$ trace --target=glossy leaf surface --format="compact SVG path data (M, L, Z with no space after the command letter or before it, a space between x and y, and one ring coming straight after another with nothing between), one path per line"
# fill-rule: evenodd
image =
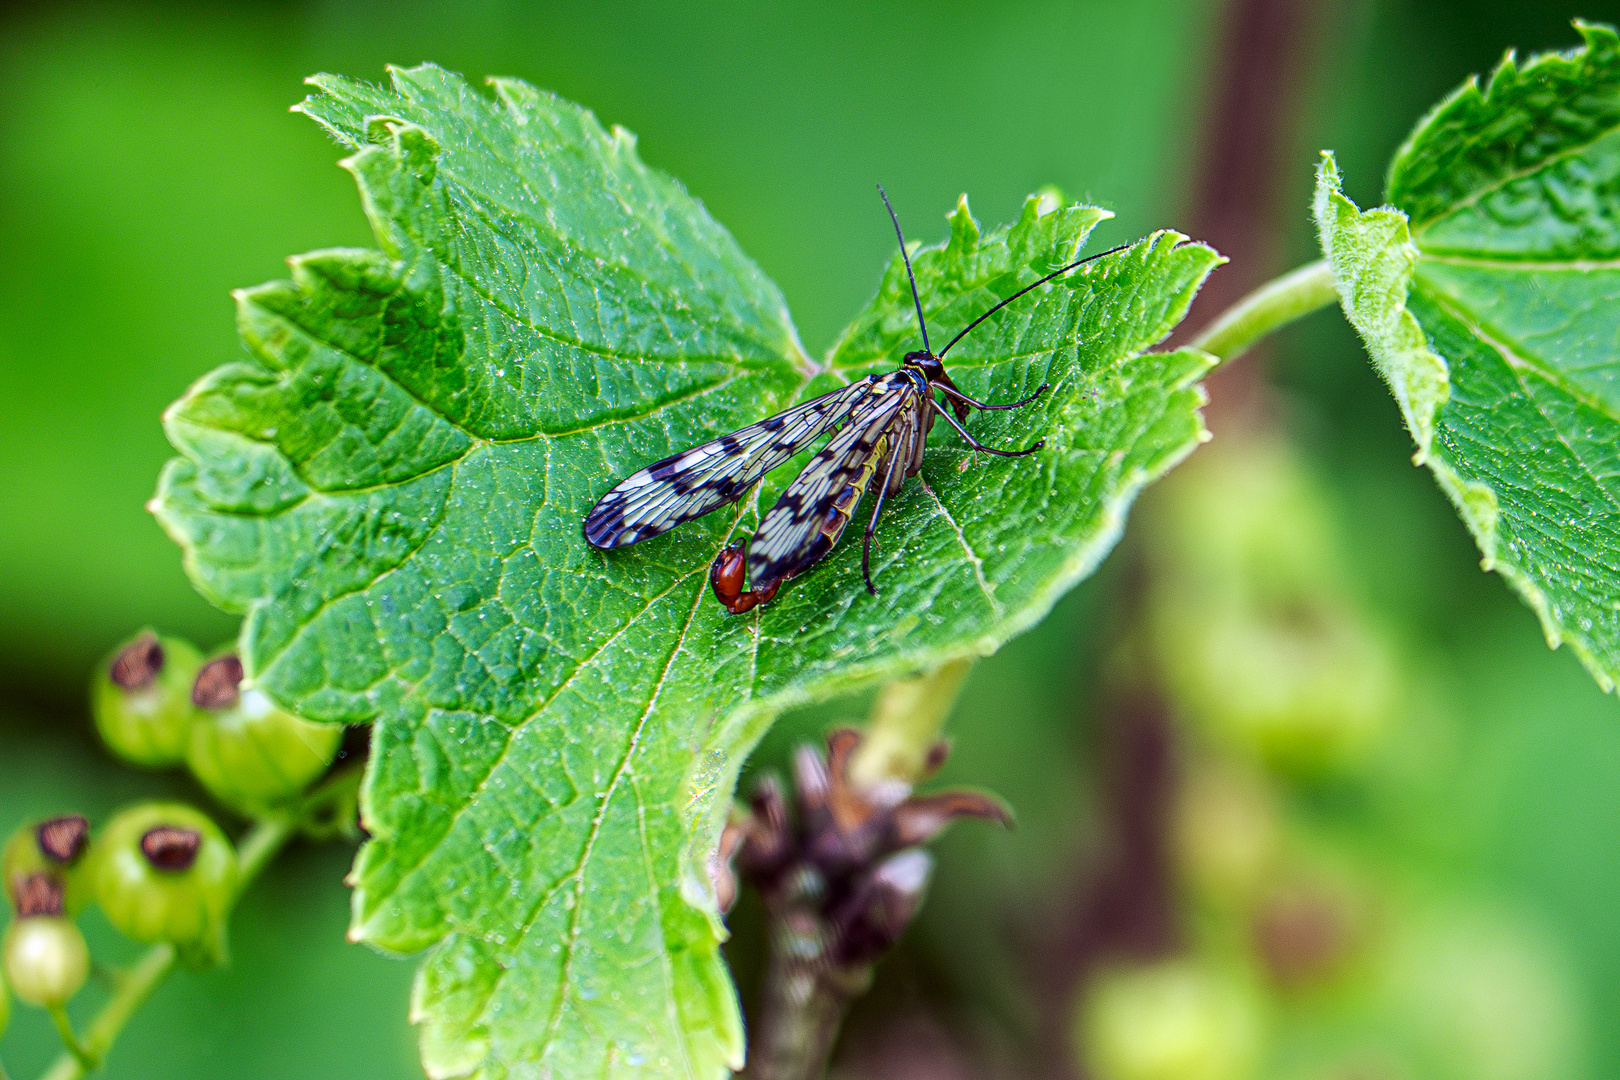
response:
M331 250L293 259L293 278L240 293L239 323L252 359L214 371L168 413L167 432L181 455L166 469L154 506L200 587L221 606L246 613L240 652L256 684L312 719L376 723L363 803L371 839L356 862L352 937L398 953L426 949L412 1004L429 1075L717 1076L741 1058L740 1022L718 943L705 864L741 760L779 709L957 656L987 653L1038 618L1113 545L1133 495L1197 445L1203 353L1146 353L1174 327L1218 256L1165 232L1024 298L968 337L948 359L965 391L1000 402L1049 380L1053 391L1017 413L974 414L968 426L995 446L1047 439L1046 451L1021 461L972 457L941 422L922 473L884 512L873 599L860 584L858 536L750 616L727 617L708 593L707 565L728 536L758 520L755 498L632 548L602 553L583 543L580 518L599 496L640 465L765 416L920 345L897 256L873 302L824 365L803 356L779 293L676 182L642 165L624 131L604 131L587 111L514 81L496 81L494 99L435 67L393 71L387 89L324 76L302 109L344 143L381 251ZM916 256L930 322L948 332L1072 255L1103 212L1079 207L1045 213L1032 198L1018 224L984 235L962 204L947 244Z

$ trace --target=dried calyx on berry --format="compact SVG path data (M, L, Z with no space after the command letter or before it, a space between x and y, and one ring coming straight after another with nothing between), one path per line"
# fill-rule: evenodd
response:
M7 980L19 998L33 1005L50 1008L62 1005L82 987L89 969L88 950L82 934L66 913L82 905L86 890L77 873L86 849L89 826L83 817L68 814L17 830L8 844L4 860L7 895L16 913L0 947L0 962Z
M177 871L188 870L194 863L203 837L199 830L159 824L142 835L140 842L141 850L153 867L160 870Z
M8 840L0 860L0 875L8 901L19 914L76 914L88 899L90 891L86 869L90 830L88 821L82 815L68 814L21 826ZM54 910L24 911L25 907L37 904L45 888L58 898Z
M265 692L244 681L244 669L236 653L226 653L211 660L198 671L190 693L197 710L185 755L189 767L206 789L223 803L249 814L259 813L300 794L309 783L325 771L336 755L345 730L341 725L310 723L278 707Z
M782 1015L831 1017L828 1040L846 1003L868 985L872 963L894 944L918 910L931 868L931 857L919 848L957 817L970 816L1011 824L1010 811L995 797L962 789L915 796L909 784L892 780L862 788L850 782L848 768L862 735L851 728L829 733L826 757L810 746L801 746L794 756L794 814L780 783L768 776L753 789L748 812L736 815L724 829L713 869L717 897L724 909L736 898L737 877L757 889L765 902L770 930L769 965L760 1021L767 1041L804 1039ZM933 769L944 763L944 744L927 762ZM769 1057L773 1048L765 1044L750 1051ZM805 1005L818 999L825 1004L819 1010Z
M38 872L31 874L19 874L13 879L15 912L19 919L43 915L63 915L65 910L64 888L60 879L49 873Z
M203 660L199 651L188 642L145 630L118 648L93 674L91 693L92 713L99 733L108 747L127 761L144 766L168 766L182 762L193 714L190 698L191 684Z
M43 856L50 861L65 867L76 863L88 845L89 823L83 815L71 814L52 818L40 823L34 830L36 843Z

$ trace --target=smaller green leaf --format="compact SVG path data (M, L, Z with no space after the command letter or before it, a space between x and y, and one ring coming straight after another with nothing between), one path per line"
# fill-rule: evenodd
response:
M1520 68L1510 53L1482 91L1472 78L1423 120L1393 161L1388 188L1393 207L1363 212L1341 194L1337 166L1328 154L1319 169L1314 213L1345 309L1402 409L1419 451L1477 540L1487 568L1502 573L1537 613L1552 647L1567 642L1606 691L1620 678L1620 38L1608 27L1578 24L1587 46L1570 54L1538 56Z
M1434 436L1435 417L1450 396L1450 373L1446 362L1429 348L1422 326L1406 307L1418 252L1411 242L1407 218L1397 210L1372 210L1364 213L1340 193L1340 177L1333 156L1325 153L1319 168L1314 210L1323 248L1333 270L1347 317L1361 334L1378 369L1395 396L1418 447L1415 462L1425 462Z

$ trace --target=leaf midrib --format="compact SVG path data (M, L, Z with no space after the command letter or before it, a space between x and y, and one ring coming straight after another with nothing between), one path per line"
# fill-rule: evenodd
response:
M1419 277L1417 284L1425 298L1439 307L1496 352L1523 383L1520 372L1533 371L1577 403L1598 413L1620 427L1620 413L1614 404L1591 396L1590 392L1573 383L1561 369L1547 366L1542 360L1522 355L1506 343L1512 335L1486 333L1487 322L1477 314L1459 309L1451 297Z
M499 753L493 757L471 793L447 819L444 830L429 844L424 846L422 855L396 876L400 882L419 870L473 802L498 767L503 763L510 748L512 733L540 718L562 693L605 651L633 629L641 618L666 597L689 585L692 579L702 574L704 569L694 569L680 575L664 590L648 598L634 614L627 617L623 625L601 641L589 654L578 660L537 705L507 728L508 738ZM375 894L379 903L398 890ZM743 516L739 509L733 524ZM700 600L703 594L700 589L697 594Z
M1443 252L1431 252L1422 250L1420 245L1418 254L1422 260L1448 265L1517 272L1523 270L1550 272L1587 272L1611 270L1620 270L1620 258L1604 260L1568 259L1569 260L1517 259L1507 252L1492 256L1480 255L1465 255Z
M1513 373L1525 397L1572 460L1578 464L1582 474L1608 501L1614 511L1620 512L1620 502L1594 473L1587 459L1568 442L1561 427L1545 413L1536 397L1524 380L1524 372L1534 372L1583 404L1589 404L1570 387L1561 375L1518 355L1505 343L1488 334L1480 323L1459 310L1444 297L1436 295L1432 289L1424 288L1425 298L1443 310L1481 342L1496 353ZM1620 425L1620 420L1606 406L1590 405L1597 411L1604 413Z
M563 879L573 878L575 891L556 1004L539 1049L541 1057L554 1040L571 987L570 973L579 935L579 924L584 908L584 872L619 784L624 777L650 717L704 599L703 589L699 588L671 651L655 683L606 790L602 795L581 855L573 871ZM677 1022L673 1027L683 1062L690 1064L686 1032ZM545 906L543 899L532 908L523 925L521 937L526 941L533 924ZM659 952L667 977L673 977L668 968L667 941ZM507 968L500 968L492 981L497 984L504 978ZM655 893L651 912L660 913L662 908ZM643 807L632 783L631 790L637 796L638 815ZM502 751L502 759L511 743L509 738ZM642 849L645 856L647 846L642 833ZM685 583L692 574L676 583Z

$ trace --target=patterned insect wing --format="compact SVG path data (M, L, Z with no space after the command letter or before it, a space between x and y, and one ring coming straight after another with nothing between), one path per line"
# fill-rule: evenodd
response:
M909 456L914 440L921 440L921 418L927 403L911 379L896 371L873 385L872 393L856 404L847 424L815 455L762 520L748 547L748 575L755 589L764 589L813 565L834 546L881 461L904 443Z
M753 483L840 421L870 393L871 380L863 380L838 389L709 442L681 451L632 474L601 498L584 519L586 541L599 548L619 548L654 537L686 521L708 513L741 497Z

